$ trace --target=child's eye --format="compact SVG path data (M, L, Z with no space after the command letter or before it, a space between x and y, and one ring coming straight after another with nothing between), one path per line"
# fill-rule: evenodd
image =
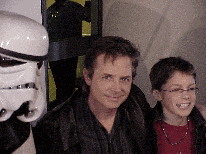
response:
M189 87L188 91L195 91L197 89L194 87L190 88Z
M177 92L183 90L179 88L174 89L170 90L172 92Z

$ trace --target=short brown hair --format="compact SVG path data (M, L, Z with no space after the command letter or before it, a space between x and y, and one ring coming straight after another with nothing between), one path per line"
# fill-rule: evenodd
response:
M153 91L155 89L160 91L162 86L163 85L164 85L171 76L177 71L188 74L192 75L194 78L195 80L196 78L196 73L194 69L194 66L189 62L180 57L170 57L168 58L164 58L159 60L151 69L151 71L149 75L150 76L150 80L152 88Z

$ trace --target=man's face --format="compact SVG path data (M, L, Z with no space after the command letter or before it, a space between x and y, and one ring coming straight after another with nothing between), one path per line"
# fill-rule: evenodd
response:
M125 56L126 57L118 57L112 62L111 58L107 59L104 63L104 54L97 56L96 64L94 69L94 73L91 80L89 77L84 76L86 82L89 87L90 85L90 92L88 102L91 109L93 108L97 110L117 109L127 98L130 92L132 81L132 63L129 57Z
M195 105L196 97L195 91L193 90L195 87L196 86L194 77L191 75L176 71L173 75L167 82L167 83L162 86L162 89L163 91L159 92L159 98L161 102L163 107L163 111L164 115L168 118L174 119L175 118L176 119L180 117L187 117L190 113ZM180 89L186 90L181 93L179 90ZM168 90L169 91L164 91L166 90ZM185 91L188 90L190 91ZM173 92L168 92L171 91Z

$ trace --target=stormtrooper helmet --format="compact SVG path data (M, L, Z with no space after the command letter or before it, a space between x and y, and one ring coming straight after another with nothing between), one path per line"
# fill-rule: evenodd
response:
M17 117L20 120L24 122L31 122L39 118L46 106L46 101L42 79L43 79L44 69L43 61L47 58L49 42L47 32L43 25L27 17L14 13L6 11L0 11L0 30L1 28L0 37L0 121L5 121L11 117L12 115Z

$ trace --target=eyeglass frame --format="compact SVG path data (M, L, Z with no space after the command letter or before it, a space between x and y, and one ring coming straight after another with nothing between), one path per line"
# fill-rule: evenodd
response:
M168 92L173 93L180 92L178 93L183 94L184 90L185 91L189 92L194 90L191 89L194 89L196 95L199 91L199 88L195 87L196 88L188 88L187 90L176 88L178 89L169 90L165 89L167 90L160 90L163 91L167 91Z

